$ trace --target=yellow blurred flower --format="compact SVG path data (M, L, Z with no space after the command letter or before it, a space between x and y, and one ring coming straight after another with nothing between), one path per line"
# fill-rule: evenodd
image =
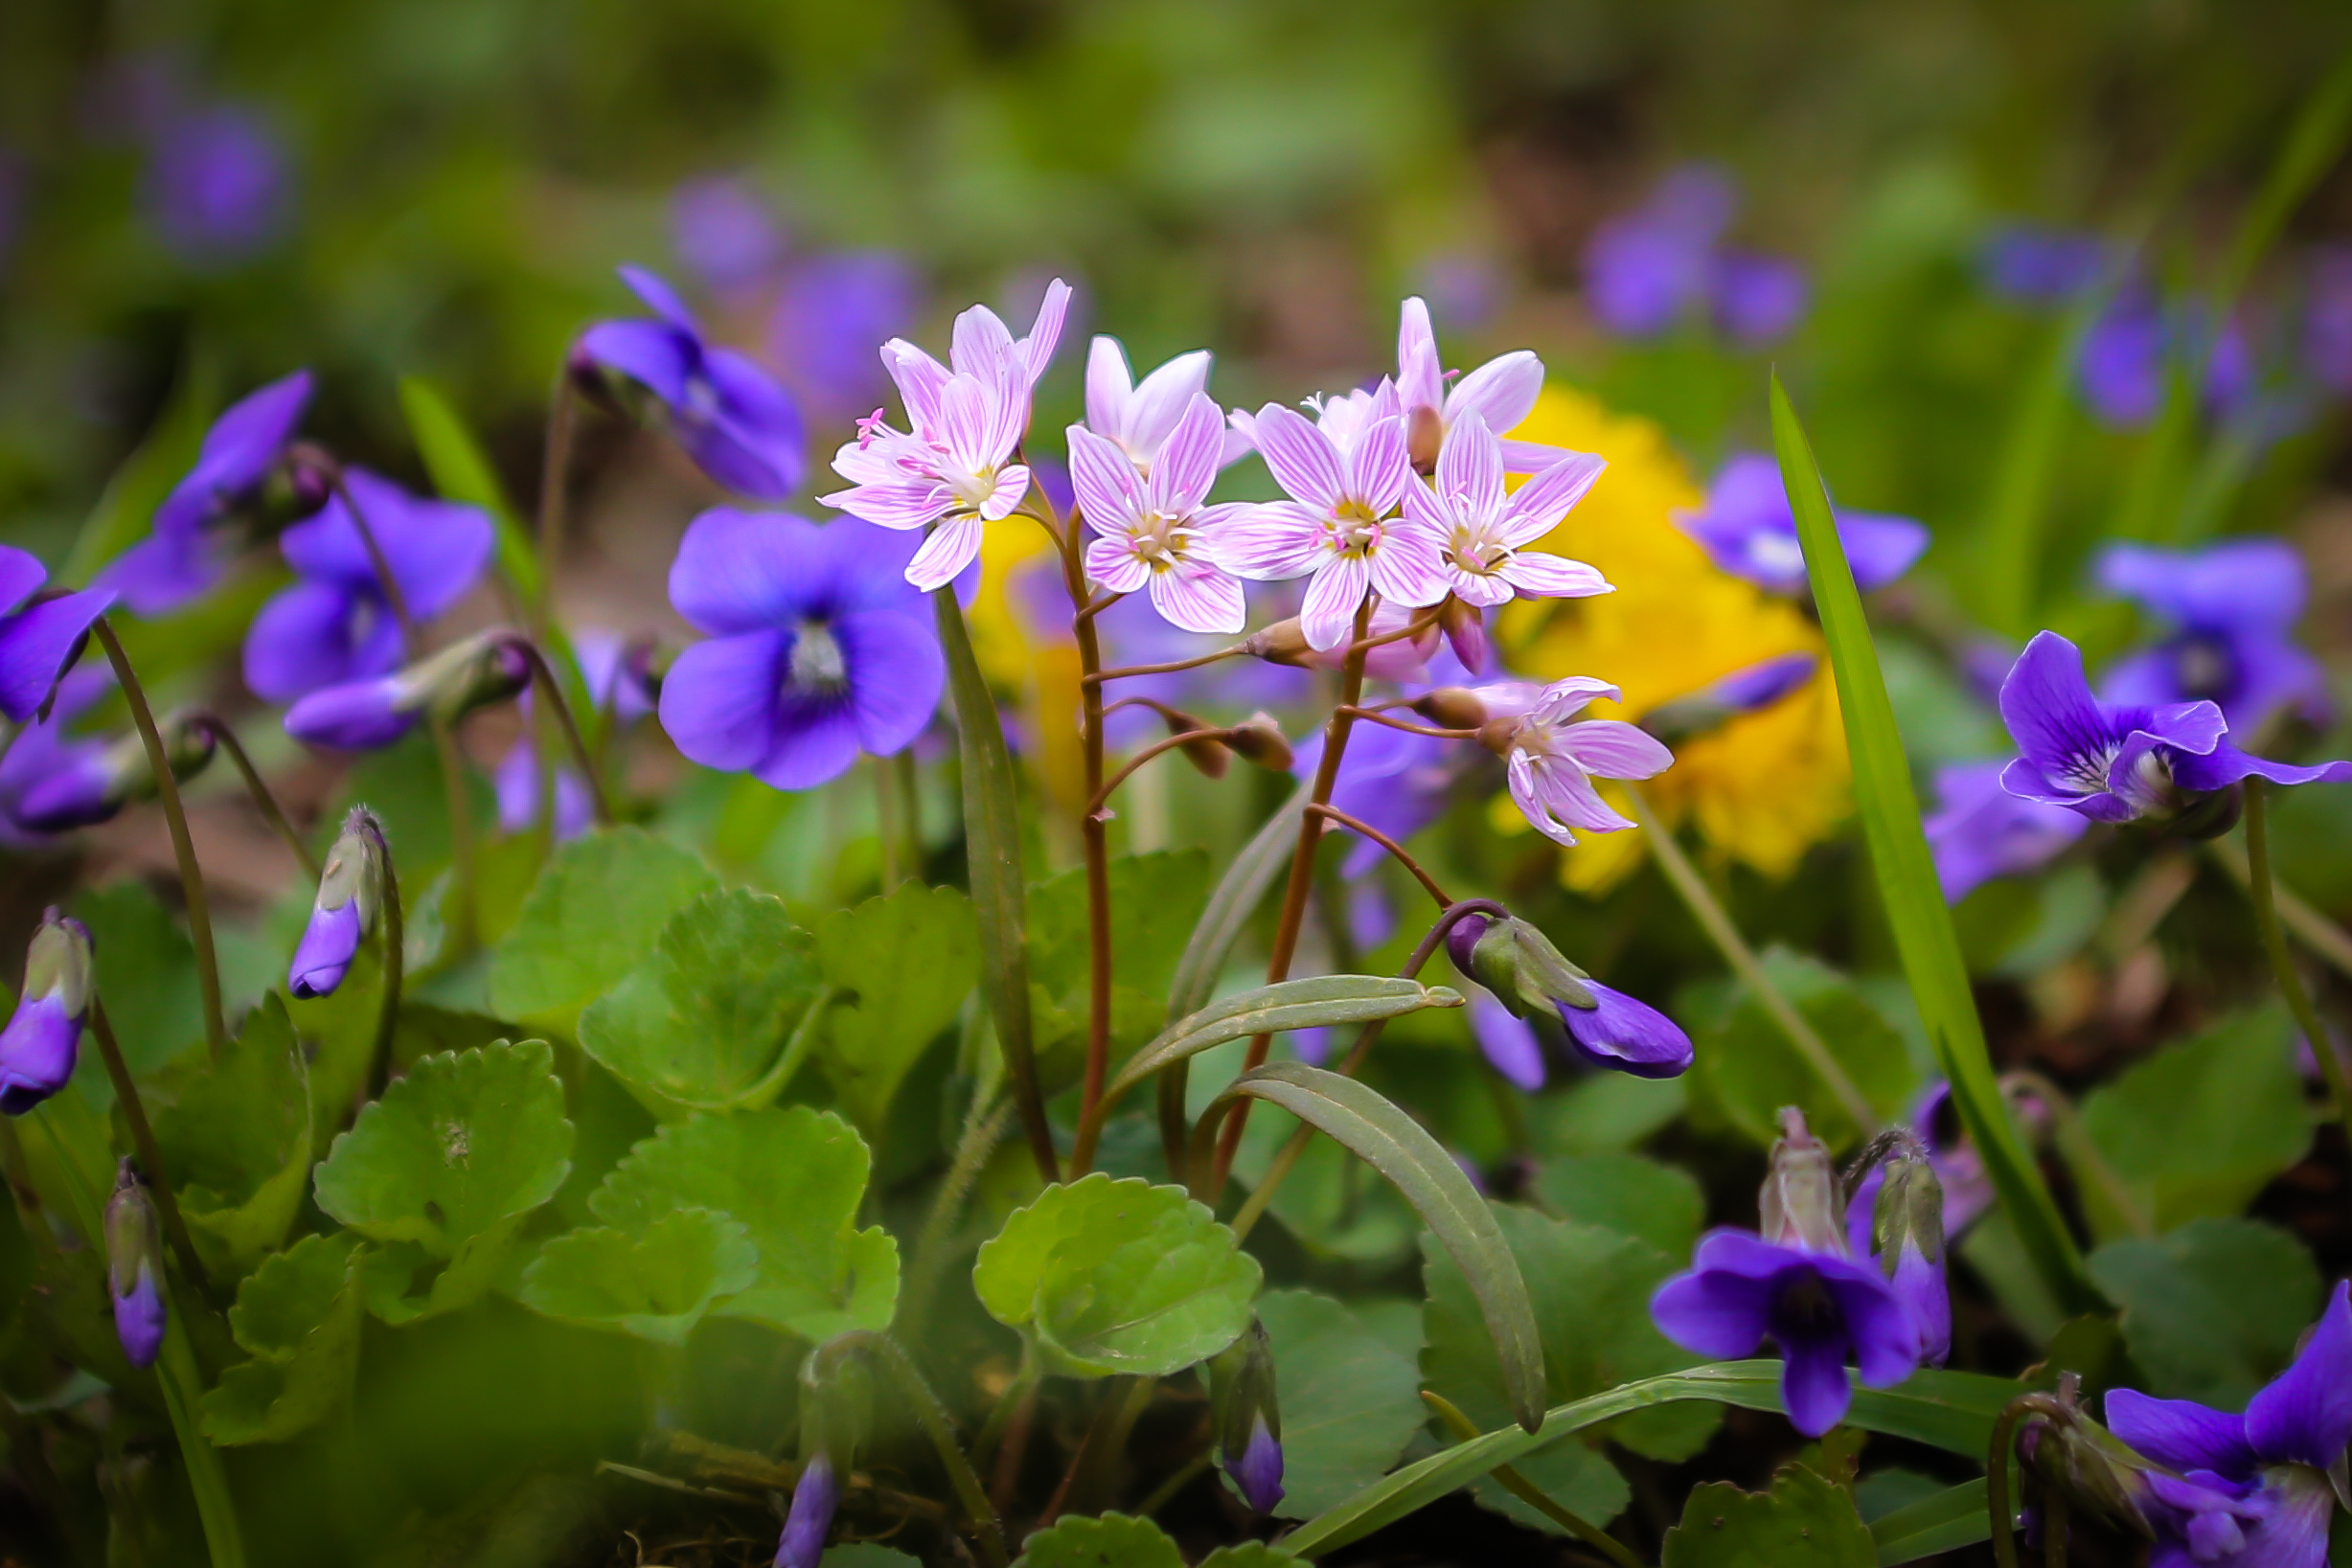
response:
M1643 787L1668 823L1693 822L1712 849L1775 878L1791 874L1808 847L1827 836L1848 809L1848 762L1824 646L1817 627L1791 603L1717 569L1671 519L1674 510L1699 506L1702 491L1652 421L1612 414L1585 393L1548 386L1515 437L1604 455L1610 466L1590 492L1553 532L1531 547L1591 562L1616 586L1613 594L1577 601L1519 601L1503 608L1498 636L1513 668L1535 678L1591 675L1620 686L1623 702L1594 704L1593 716L1637 720L1652 708L1762 660L1801 649L1822 657L1815 678L1782 702L1678 747L1676 764ZM1638 829L1586 836L1565 854L1562 875L1566 886L1588 893L1603 892L1637 867L1646 852Z
M1025 516L990 525L983 534L980 586L967 614L976 659L993 688L1017 698L1023 755L1037 778L1066 813L1082 804L1085 792L1078 726L1081 670L1051 539L1043 528ZM1039 600L1054 604L1049 631L1039 625Z

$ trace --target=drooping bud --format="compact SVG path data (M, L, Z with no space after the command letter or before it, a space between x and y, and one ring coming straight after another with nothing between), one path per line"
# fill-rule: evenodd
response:
M847 1353L841 1341L821 1346L803 1360L799 1376L800 1453L802 1463L774 1561L775 1568L818 1568L845 1476L849 1475L870 1419L871 1375L857 1355Z
M1940 1366L1950 1354L1951 1307L1946 1276L1943 1190L1923 1144L1913 1135L1902 1130L1881 1161L1883 1170L1871 1233L1872 1253L1879 1259L1898 1301L1919 1332L1922 1362Z
M77 1061L80 1039L93 992L92 939L81 921L48 909L28 948L23 989L15 1011L0 1034L0 1114L21 1116L58 1091L70 1079Z
M361 943L375 927L383 883L381 828L364 807L354 807L326 859L310 917L289 966L287 987L294 997L306 1000L331 995L341 983Z
M1450 595L1439 611L1439 624L1460 663L1473 674L1485 670L1489 659L1490 646L1483 620L1483 609Z
M2145 1507L2152 1502L2204 1512L2204 1488L2166 1474L2089 1416L2079 1406L2079 1376L2071 1372L2062 1375L2058 1394L2024 1395L2013 1404L2029 1412L2017 1429L2017 1450L2044 1488L2063 1492L2070 1505L2112 1527L2148 1541L2156 1536ZM2210 1502L2225 1505L2215 1511L2226 1512L2226 1499L2215 1495Z
M315 443L301 440L288 448L284 465L294 511L297 516L308 516L323 509L333 496L341 477L340 465L327 449Z
M1222 779L1229 769L1230 754L1228 748L1204 733L1217 727L1197 716L1176 709L1163 707L1158 711L1171 737L1199 736L1201 739L1185 740L1179 750L1199 773L1212 780Z
M108 1280L118 1341L132 1366L144 1368L155 1361L165 1331L168 1311L162 1294L162 1246L159 1216L147 1185L127 1156L119 1161L117 1181L104 1209L103 1227Z
M1269 625L1245 639L1241 646L1245 654L1270 663L1302 667L1308 664L1312 652L1298 617L1292 617Z
M1410 459L1415 468L1425 475L1433 472L1444 435L1443 420L1438 409L1423 404L1411 409L1407 421L1407 443Z
M1411 703L1412 711L1444 728L1476 730L1485 725L1491 716L1486 703L1477 692L1466 687L1448 686L1431 689Z
M1521 1017L1552 1013L1562 1009L1591 1010L1598 1006L1586 973L1563 956L1550 940L1529 922L1511 916L1496 919L1474 914L1459 920L1448 933L1449 952L1458 971L1493 992L1515 1015Z
M1225 745L1238 755L1259 766L1275 772L1288 772L1294 762L1292 751L1276 719L1262 710L1228 731Z
M370 750L397 741L429 713L450 721L477 709L514 696L528 686L531 670L530 657L512 631L494 630L459 642L390 675L326 688L299 699L285 712L285 729L298 739L337 750Z
M828 1455L820 1451L805 1463L794 1488L773 1568L818 1568L839 1496L839 1482Z
M1769 1171L1760 1193L1760 1232L1765 1239L1814 1252L1848 1256L1848 1244L1839 1217L1837 1178L1829 1148L1811 1133L1800 1107L1783 1106L1777 1114L1783 1133L1771 1148Z
M26 787L10 813L21 827L38 833L57 833L109 820L130 803L154 798L159 791L143 738L134 731L116 739L94 756L85 756ZM210 725L190 715L167 715L156 726L174 781L185 781L202 772L215 756L217 742Z
M1779 656L1742 669L1694 692L1671 699L1650 710L1639 721L1639 727L1672 746L1712 733L1734 718L1768 708L1804 686L1819 666L1815 654L1800 651Z
M1248 1506L1259 1514L1270 1513L1282 1499L1284 1460L1274 1362L1269 1339L1261 1322L1253 1318L1250 1328L1232 1346L1209 1361L1213 1418L1218 1431L1220 1463Z

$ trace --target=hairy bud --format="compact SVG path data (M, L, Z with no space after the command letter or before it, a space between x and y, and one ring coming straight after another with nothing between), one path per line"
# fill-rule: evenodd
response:
M1276 719L1262 710L1228 731L1225 744L1236 754L1257 765L1277 772L1286 772L1292 766L1293 753Z
M331 994L339 986L363 941L374 928L382 898L384 847L379 824L364 807L354 807L325 862L310 917L289 966L288 988L294 997L307 1000Z
M79 1042L93 993L93 943L85 926L53 907L47 911L29 946L22 995L5 1029L0 1029L0 1113L21 1116L58 1091L71 1077L78 1058Z
M1449 953L1459 972L1490 990L1515 1015L1523 1018L1555 1012L1562 1008L1589 1011L1598 1006L1584 970L1568 961L1536 926L1514 916L1496 919L1473 914L1458 920L1447 935Z
M1274 1364L1269 1340L1262 1324L1253 1318L1250 1328L1231 1347L1209 1361L1213 1418L1219 1437L1219 1461L1249 1507L1260 1514L1269 1513L1282 1498L1284 1462Z
M118 1339L130 1364L144 1369L156 1359L166 1328L167 1310L161 1288L163 1262L159 1215L146 1184L127 1156L119 1161L117 1182L103 1211L103 1229L108 1281Z
M1784 1105L1777 1114L1783 1133L1770 1151L1770 1168L1760 1194L1760 1232L1767 1240L1815 1252L1848 1255L1848 1242L1839 1220L1837 1179L1829 1148L1810 1132L1801 1108Z

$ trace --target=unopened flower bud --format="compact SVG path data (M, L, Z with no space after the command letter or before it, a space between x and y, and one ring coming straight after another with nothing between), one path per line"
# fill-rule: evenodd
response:
M1847 1256L1848 1243L1838 1217L1836 1174L1829 1148L1810 1132L1801 1108L1784 1105L1778 1113L1782 1133L1771 1148L1768 1174L1760 1193L1760 1234L1768 1240L1810 1251Z
M406 734L429 712L448 721L522 692L531 680L530 657L513 632L498 629L459 642L390 675L326 688L301 698L287 710L284 723L288 734L304 741L337 750L367 750L388 745Z
M341 477L340 466L331 454L316 443L301 441L288 447L284 466L295 516L308 516L323 509L333 496Z
M382 895L383 873L381 829L365 807L354 807L329 854L320 878L311 914L288 968L288 989L294 997L307 1000L331 995L341 983L361 943L374 928Z
M1769 659L1736 671L1696 691L1657 705L1643 716L1638 727L1672 746L1712 733L1732 719L1770 707L1793 693L1812 678L1819 664L1815 654L1800 651Z
M1201 739L1187 739L1180 748L1187 761L1203 776L1213 780L1222 779L1229 769L1230 754L1225 745L1207 735L1215 726L1195 715L1170 708L1162 708L1159 712L1171 737L1198 736Z
M1493 992L1514 1014L1522 1018L1553 1012L1561 1007L1589 1011L1597 1005L1584 971L1564 957L1550 940L1529 922L1511 916L1496 919L1474 914L1460 919L1448 933L1449 952L1458 971Z
M1290 666L1307 666L1312 652L1298 618L1292 617L1270 625L1245 638L1241 646L1245 654L1267 662Z
M1466 687L1447 686L1432 689L1412 702L1412 711L1444 728L1476 730L1489 723L1490 716L1486 703L1477 692Z
M2029 1412L2017 1431L2017 1450L2044 1488L2063 1492L2071 1506L2115 1528L2148 1541L2156 1536L2144 1507L2160 1484L2169 1483L2164 1489L2194 1493L2204 1489L2164 1473L2081 1410L2078 1398L2079 1376L2069 1372L2062 1376L2059 1393L2025 1395L2014 1403ZM2195 1507L2197 1497L2155 1498Z
M52 908L47 911L28 948L23 989L16 1009L0 1034L0 1114L21 1116L58 1091L68 1081L76 1065L80 1039L93 992L92 939L82 923Z
M1274 1363L1269 1339L1261 1322L1253 1318L1250 1328L1231 1347L1209 1361L1213 1418L1219 1434L1220 1463L1249 1507L1260 1514L1270 1513L1282 1499L1284 1461Z
M127 1156L118 1164L118 1179L104 1209L103 1227L108 1282L118 1340L132 1366L144 1368L155 1361L166 1329L167 1311L161 1288L163 1263L159 1215L146 1184Z
M1944 1193L1922 1143L1906 1132L1883 1161L1884 1175L1877 1199L1872 1228L1872 1252L1880 1261L1897 1299L1919 1332L1922 1361L1940 1366L1950 1354L1951 1310L1946 1273L1943 1223Z
M1277 721L1262 709L1227 732L1225 745L1238 755L1261 767L1279 772L1289 771L1293 763L1293 753Z
M19 826L37 833L57 833L109 820L130 803L153 798L159 791L143 738L135 732L124 735L99 752L58 769L28 786L10 812ZM174 781L185 781L200 773L213 760L217 745L210 725L188 715L167 715L156 726Z
M1522 728L1524 719L1520 716L1514 716L1491 718L1477 728L1476 742L1497 757L1508 759Z
M839 1496L839 1482L828 1455L820 1451L806 1462L795 1485L773 1568L818 1568Z
M1443 419L1437 409L1425 404L1412 408L1407 422L1407 444L1411 461L1416 469L1425 474L1433 473L1444 434Z
M1460 663L1473 673L1482 672L1487 667L1490 649L1481 608L1455 597L1449 597L1440 607L1439 624Z

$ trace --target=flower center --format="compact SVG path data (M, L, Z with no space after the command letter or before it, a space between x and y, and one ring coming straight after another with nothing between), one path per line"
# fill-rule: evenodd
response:
M1157 571L1170 569L1180 563L1193 531L1183 527L1178 519L1157 512L1149 512L1140 517L1129 536L1130 552Z
M795 626L786 684L788 691L806 693L831 693L841 690L848 685L846 664L841 647L827 624L811 620Z
M996 489L996 474L993 468L970 471L943 471L942 476L961 505L967 510L979 511L990 498Z
M1511 555L1510 548L1489 540L1485 522L1455 524L1449 549L1453 560L1465 570L1479 574L1490 574Z
M1381 539L1382 525L1364 503L1351 496L1341 501L1336 510L1330 523L1336 548L1342 551L1358 550L1368 551L1377 547Z

